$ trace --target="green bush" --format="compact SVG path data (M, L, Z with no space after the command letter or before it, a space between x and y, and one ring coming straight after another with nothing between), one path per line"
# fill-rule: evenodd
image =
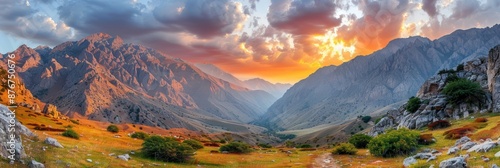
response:
M179 163L188 161L194 154L195 150L190 146L186 144L180 143L176 141L171 138L164 138L160 136L153 136L146 138L142 146L142 151L144 156L151 159L159 160L167 162L175 162Z
M452 74L448 76L447 77L445 80L445 84L455 81L456 81L462 78L459 78L456 74Z
M459 71L463 71L464 69L464 65L463 64L459 64L456 68L457 73Z
M341 143L339 146L335 147L335 148L332 152L332 154L340 154L355 155L357 153L357 149L356 148L353 144L349 143Z
M454 73L456 72L452 69L443 69L441 70L437 73L441 75L442 74Z
M418 146L419 132L406 129L400 129L398 130L391 130L384 134L379 135L371 140L368 146L370 153L376 156L387 157L394 157L400 155L407 155L416 150Z
M300 144L302 145L298 145L297 148L311 148L313 147L309 144Z
M149 135L147 133L143 132L133 132L135 133L131 134L131 138L143 139L143 140L149 137Z
M484 92L479 84L466 79L459 79L457 80L449 83L444 87L443 92L449 102L455 105L462 104L460 103L476 104L480 106L481 106L485 96L485 92Z
M219 151L226 151L230 153L248 153L252 152L252 150L250 145L242 142L231 142L231 143L224 145L219 148Z
M272 146L268 144L265 144L261 143L257 145L260 147L265 148L272 148Z
M364 116L361 118L364 123L368 123L370 121L372 117L370 116Z
M357 148L366 148L369 142L371 141L372 137L364 134L355 134L349 138L348 142L352 144Z
M418 97L411 97L408 101L407 105L406 106L406 110L410 112L411 113L412 113L416 112L419 108L422 102L421 101Z
M196 140L191 139L189 140L184 140L182 143L186 144L190 146L194 149L196 150L204 148L203 144L200 142Z
M79 134L74 131L75 130L69 129L65 131L62 133L63 136L75 139L79 139Z
M110 125L107 127L107 131L114 133L118 133L119 132L119 128L115 125Z

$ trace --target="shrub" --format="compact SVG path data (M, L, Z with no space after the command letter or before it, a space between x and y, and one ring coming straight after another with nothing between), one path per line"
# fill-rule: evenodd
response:
M368 123L370 121L372 117L370 116L364 116L361 118L364 123Z
M218 141L223 144L226 143L226 140L222 139L223 140Z
M149 137L149 135L147 133L143 132L133 132L135 133L131 134L131 138L143 139L143 140Z
M71 119L70 121L75 124L79 125L79 121Z
M429 145L436 142L434 140L436 139L431 135L433 134L422 134L419 136L418 143L418 144L423 145Z
M456 72L452 69L443 69L439 71L438 74L445 74L450 73L454 73Z
M370 153L376 156L389 157L394 157L400 155L406 155L412 152L417 149L418 145L417 141L419 137L419 132L406 129L400 129L398 130L391 130L384 134L379 135L371 140L368 146Z
M373 137L363 134L355 134L349 138L348 142L352 144L357 148L366 148L368 143L369 143L372 138Z
M201 149L203 148L203 144L200 142L196 140L191 139L189 140L184 140L182 143L186 144L190 146L194 149L196 150Z
M481 118L477 118L476 117L475 122L486 122L489 120L487 119L482 117Z
M456 68L457 73L459 71L463 71L464 69L464 65L463 64L459 64Z
M297 148L311 148L313 147L309 144L300 144L302 145L298 145Z
M265 144L261 143L257 145L260 147L265 148L272 148L272 146L268 144Z
M428 125L428 129L431 130L437 129L450 127L451 125L448 121L444 120L440 120L433 122Z
M115 125L110 125L107 127L107 131L114 133L118 133L119 132L119 128Z
M295 142L291 141L287 140L289 141L285 141L285 145L286 147L291 148L295 146L296 146Z
M455 105L457 105L461 103L475 104L476 103L480 106L484 98L485 94L485 93L481 88L479 84L466 79L459 79L457 80L449 83L444 87L443 92L449 102Z
M357 153L357 149L356 148L353 144L349 143L341 143L339 146L335 147L335 148L332 152L332 154L340 154L355 155Z
M79 134L74 131L75 130L69 129L65 131L62 133L63 136L75 139L79 139Z
M251 146L245 143L241 142L231 142L231 143L224 145L219 148L219 151L226 151L230 153L248 153L252 152Z
M158 136L153 136L146 138L142 146L142 151L145 157L153 159L158 160L169 162L185 162L189 160L194 154L195 150L190 146L186 144L180 143L170 138L165 138Z
M414 113L415 112L419 109L421 104L421 100L417 97L411 97L408 101L407 105L406 106L406 110L410 112L410 113Z
M466 126L463 127L454 129L452 129L447 131L442 135L444 135L446 139L458 139L464 136L467 136L471 134L475 129L474 127Z

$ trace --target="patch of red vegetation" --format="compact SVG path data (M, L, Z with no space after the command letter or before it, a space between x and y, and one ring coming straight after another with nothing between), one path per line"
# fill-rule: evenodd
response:
M471 133L477 129L471 126L464 126L464 127L453 129L447 131L442 135L444 135L446 139L458 139L465 136L471 136Z
M482 117L481 118L477 118L476 117L475 122L486 122L489 120L487 119Z
M427 145L431 144L435 142L434 139L433 135L431 134L422 134L419 136L418 143L423 145Z
M216 142L211 142L207 143L202 144L205 146L216 147L220 147L220 144Z
M487 130L483 130L479 132L478 132L471 137L474 140L486 139L490 138L494 138L500 136L500 122L499 124L491 129Z
M440 120L433 122L428 125L428 129L431 130L437 129L450 127L451 125L449 121L445 120Z

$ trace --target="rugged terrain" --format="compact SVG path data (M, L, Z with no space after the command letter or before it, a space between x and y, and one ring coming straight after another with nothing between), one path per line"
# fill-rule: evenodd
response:
M113 37L106 34L98 33L77 41L68 42L58 45L52 49L47 47L40 47L33 49L23 45L12 53L16 55L17 71L24 84L37 98L46 103L54 104L60 112L71 117L78 117L115 123L137 123L166 128L180 127L195 130L240 131L262 131L258 127L242 124L251 121L264 112L274 100L273 96L263 91L250 90L230 83L206 74L194 66L181 60L172 58L156 51L139 45L127 44L122 41L120 37ZM2 62L6 62L6 55L3 55Z
M463 62L487 55L489 49L500 43L500 25L481 29L458 30L451 34L432 41L426 38L414 37L393 40L384 48L372 54L356 58L339 66L330 66L321 68L307 78L299 82L287 91L284 96L277 101L269 108L267 113L255 123L279 130L303 129L330 123L337 124L360 115L365 115L391 104L407 99L415 94L423 83L440 69L451 68Z

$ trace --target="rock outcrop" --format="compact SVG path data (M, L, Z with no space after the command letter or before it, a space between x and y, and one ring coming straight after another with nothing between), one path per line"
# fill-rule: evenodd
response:
M465 158L461 157L454 157L456 158L451 158L443 161L439 164L439 168L467 168L467 164L466 163Z
M42 113L47 115L53 118L58 118L62 116L58 110L57 111L57 107L51 104L47 103L44 107L42 111Z
M47 137L44 141L44 143L49 145L61 148L65 148L55 139L50 137Z
M0 140L1 144L0 151L0 157L6 159L15 160L17 161L22 158L27 157L22 143L21 135L34 138L35 134L31 132L28 128L21 124L15 117L15 113L13 113L5 106L0 104Z
M500 112L495 108L496 104L500 104L500 98L495 98L495 96L500 96L500 93L494 93L495 90L500 90L500 83L494 82L498 79L500 82L500 73L495 73L500 66L500 61L496 62L500 57L498 53L500 49L500 45L492 48L487 58L486 56L471 60L463 64L463 70L459 69L454 72L443 72L436 75L427 80L421 87L416 96L423 102L417 111L413 113L407 112L405 104L398 109L387 111L387 115L380 120L369 133L371 135L377 135L383 132L388 128L397 128L404 127L414 129L425 127L429 124L440 120L457 119L469 117L471 113L478 112L482 113L490 111L496 112ZM464 78L480 84L481 88L485 91L485 95L480 104L469 104L465 103L453 105L446 99L445 95L441 93L447 83L448 78Z

